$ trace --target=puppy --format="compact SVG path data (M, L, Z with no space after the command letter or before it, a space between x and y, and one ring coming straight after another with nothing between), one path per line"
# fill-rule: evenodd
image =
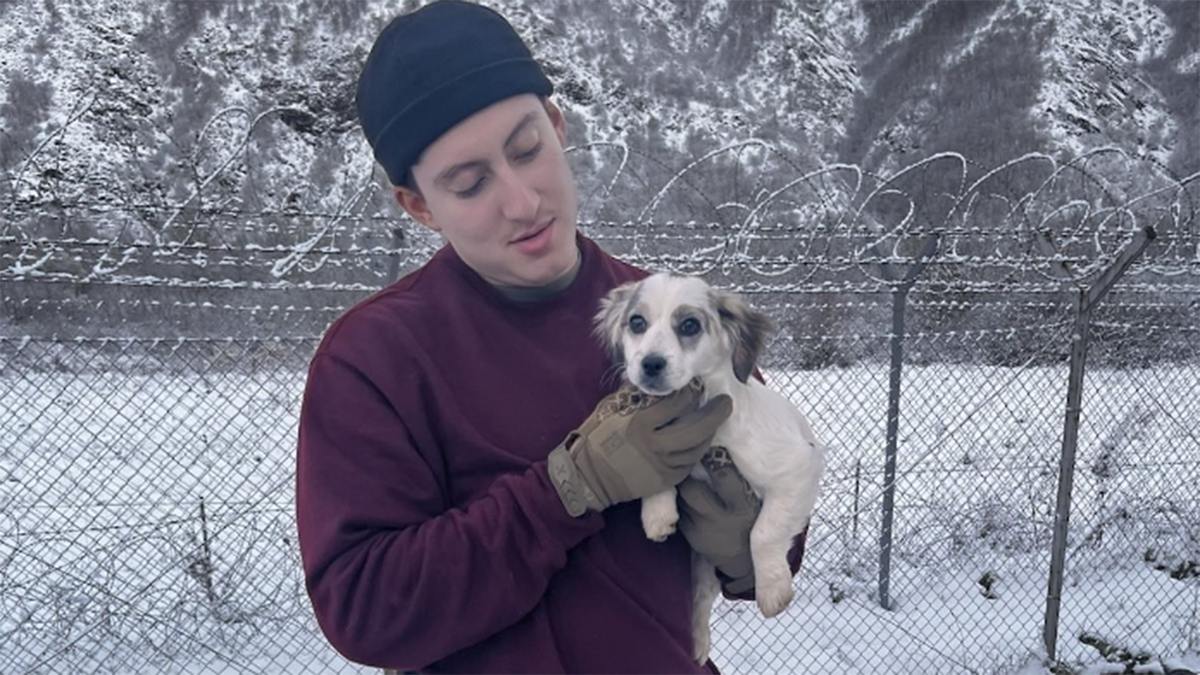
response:
M733 399L732 414L713 439L713 448L725 448L743 476L763 502L749 538L756 582L755 598L764 616L773 617L789 606L794 594L787 556L795 536L806 527L815 506L824 465L823 450L805 417L785 398L752 377L757 359L772 329L768 316L749 307L738 295L714 289L699 278L662 273L615 288L602 300L595 331L622 365L625 379L647 394L660 397L690 385L696 379L703 383L706 398L725 393ZM706 662L711 644L709 618L720 587L713 567L696 554L693 564L693 630L697 662ZM642 518L647 537L660 542L675 531L678 518L675 489L643 499ZM704 476L703 468L697 467L693 475Z

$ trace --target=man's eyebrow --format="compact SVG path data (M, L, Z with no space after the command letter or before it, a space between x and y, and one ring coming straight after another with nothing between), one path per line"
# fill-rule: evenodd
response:
M452 181L457 174L465 170L478 168L483 169L487 168L487 162L483 160L473 160L453 165L444 171L435 179L435 183L443 185ZM505 141L504 147L510 146L516 139L520 133L536 119L536 112L530 112L519 121Z

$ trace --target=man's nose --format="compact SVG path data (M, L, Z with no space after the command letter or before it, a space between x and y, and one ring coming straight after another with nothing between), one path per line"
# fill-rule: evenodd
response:
M498 173L500 181L500 207L505 218L516 221L533 221L536 217L540 202L540 198L537 193L518 172L514 171L511 167L507 167Z

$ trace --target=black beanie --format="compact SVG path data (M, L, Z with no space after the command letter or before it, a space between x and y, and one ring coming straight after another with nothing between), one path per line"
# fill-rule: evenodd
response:
M458 123L494 103L519 94L550 95L554 89L517 33L504 18L491 9L458 0L438 0L416 11L393 19L377 38L358 81L356 103L359 120L377 161L384 167L393 186L402 184L407 172L429 145Z

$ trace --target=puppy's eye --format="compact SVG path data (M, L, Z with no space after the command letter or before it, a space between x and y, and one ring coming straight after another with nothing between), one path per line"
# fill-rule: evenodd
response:
M695 318L689 317L680 323L678 327L678 333L682 336L693 336L701 332L702 327L700 322Z
M645 332L647 328L647 323L643 317L639 315L634 315L629 318L628 326L631 332L635 334L640 334Z

